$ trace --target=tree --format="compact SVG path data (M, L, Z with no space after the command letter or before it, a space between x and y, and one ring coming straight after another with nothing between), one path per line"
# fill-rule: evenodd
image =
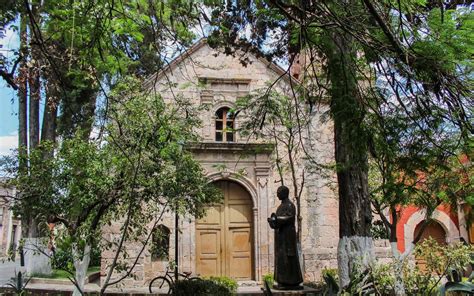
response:
M17 175L14 185L23 193L22 199L15 205L16 212L25 215L33 215L40 221L54 223L56 227L64 227L66 239L71 242L71 250L74 259L75 273L72 279L76 287L74 295L82 295L86 273L90 259L91 245L100 245L101 228L112 221L123 221L121 241L104 246L113 249L116 255L113 262L109 265L101 293L120 280L111 280L112 273L118 266L119 254L122 261L129 257L124 249L125 241L136 241L143 245L142 252L147 245L152 232L157 227L165 211L172 210L182 215L201 215L205 204L218 201L221 196L218 191L204 176L201 167L182 146L195 138L190 128L195 124L194 119L180 117L181 112L166 105L159 96L142 96L138 84L128 80L125 86L110 97L113 101L110 107L106 136L98 140L85 140L80 131L73 137L55 145L51 143L44 143L30 153L28 161L36 171L29 175ZM51 150L55 150L54 156L45 160L43 156L45 152L49 154ZM134 268L134 264L127 267L125 277L129 275ZM124 90L134 84L133 92ZM131 260L138 260L141 254ZM147 229L152 222L152 229Z
M454 2L446 6L436 3L413 1L384 2L374 3L369 0L357 1L328 2L310 1L255 1L244 7L236 3L223 7L217 5L207 20L217 28L211 32L209 40L212 45L224 47L226 53L243 56L250 51L270 59L286 57L291 65L299 52L309 60L302 81L312 89L328 84L328 89L323 93L303 93L309 105L322 101L325 95L329 95L329 103L335 127L335 145L340 207L340 239L338 255L338 262L342 287L349 283L349 275L356 263L371 257L370 223L371 219L368 185L368 152L373 133L368 115L384 104L394 101L400 106L406 120L421 127L421 135L428 143L435 143L436 135L430 132L430 124L421 117L412 114L430 115L430 122L434 118L455 130L460 147L466 149L473 130L469 117L469 84L472 79L472 14L459 12ZM380 78L389 80L390 96L378 93L377 84Z
M258 92L239 99L237 102L237 112L245 112L244 120L240 123L239 133L245 137L253 137L270 141L276 145L274 161L282 186L286 182L290 182L294 200L296 201L297 217L297 236L299 247L301 247L302 231L301 198L305 182L305 169L303 164L305 160L305 153L300 151L305 150L303 138L308 127L308 119L303 117L307 115L304 109L305 107L303 103L295 98L284 95L273 90L264 89L261 93ZM284 176L285 172L290 172L290 178L285 180Z
M383 223L391 245L394 262L396 285L394 290L397 295L405 295L405 289L402 274L403 264L407 257L411 255L417 242L421 239L424 229L429 225L433 213L440 204L449 204L453 209L457 209L458 202L466 201L470 204L469 197L474 192L468 176L472 174L472 168L464 165L460 158L464 156L459 149L458 143L452 143L452 131L445 131L443 126L432 122L431 131L438 136L435 144L420 136L421 130L397 111L396 105L391 108L385 110L384 118L373 115L373 129L379 129L372 139L371 152L370 189L373 207ZM418 234L403 253L399 252L397 244L397 224L405 206L413 205L425 211L425 218Z
M19 106L19 152L20 160L29 159L30 155L38 144L76 137L79 130L85 141L89 138L95 124L103 124L107 118L100 118L101 111L97 110L98 106L108 112L107 92L122 77L135 74L148 75L157 71L163 65L164 49L163 44L175 43L177 47L188 44L193 37L184 24L192 26L192 22L183 21L193 11L174 9L181 1L171 1L164 6L154 2L137 0L123 1L34 1L8 1L1 9L0 33L17 18L20 20L21 45L15 61L9 61L0 53L0 75L12 87L18 90ZM45 221L38 221L35 217L23 215L24 238L33 238L34 245L39 234L38 225ZM32 268L41 266L34 258L26 259L28 273L35 272ZM37 170L26 163L22 163L22 172L29 177ZM40 100L44 100L43 123L39 122ZM54 153L50 150L44 152L43 157L46 162ZM35 198L27 194L23 198Z
M340 205L340 224L339 265L342 287L348 284L350 272L361 259L365 262L372 257L370 231L371 218L368 185L368 155L374 133L369 115L381 109L394 102L400 107L405 119L419 127L420 135L429 143L436 143L436 135L430 132L432 122L438 122L446 128L455 130L460 149L465 152L472 148L472 126L470 105L472 76L472 14L457 10L455 0L447 6L443 3L406 0L395 2L360 0L320 2L316 1L302 1L258 0L242 6L240 2L229 2L227 6L211 1L203 1L210 9L203 9L201 3L174 1L159 6L147 1L110 1L97 2L46 2L41 11L50 13L43 23L37 24L33 5L27 1L25 7L34 39L54 76L57 87L63 97L59 102L64 103L63 114L59 116L60 130L66 137L74 137L76 129L91 130L98 92L103 81L109 82L108 87L112 88L117 78L138 68L145 72L150 51L143 52L141 41L150 41L151 47L159 53L166 41L181 43L193 39L188 26L201 23L200 16L211 24L209 42L212 46L221 46L227 54L241 54L246 64L245 53L250 51L269 59L286 58L291 65L301 51L308 58L302 83L311 91L300 93L309 106L327 99L335 129L335 146ZM387 81L389 93L377 91L381 79ZM59 33L56 28L68 28ZM325 86L324 91L313 91ZM41 38L45 32L50 38ZM68 65L62 70L60 64Z
M10 23L14 21L19 4L15 1L9 0L4 2L0 10L0 39L5 38L5 33L8 28ZM0 53L0 76L7 84L15 89L18 89L18 86L15 82L14 74L18 65L19 61L18 60L13 62L8 59L3 49Z
M354 264L364 258L371 257L372 243L370 235L371 215L368 194L367 171L367 143L363 140L366 136L362 123L364 119L365 111L361 103L357 77L356 58L357 49L354 38L346 32L337 28L332 28L323 32L303 32L305 38L310 38L311 44L323 43L321 52L325 57L329 74L330 88L328 92L331 98L331 113L335 128L335 150L338 181L339 185L340 223L340 241L338 249L338 259L339 269L343 286L347 285L349 280L349 274ZM289 38L299 37L289 35L294 26L301 25L300 19L314 12L308 7L298 7L294 5L286 6L295 11L288 12L279 1L271 2L260 1L247 9L236 9L216 14L225 20L215 21L230 25L229 30L235 34L228 34L227 42L240 42L250 48L254 39L256 46L261 45L267 37L268 32L277 28L281 30L282 34L287 33L287 39L283 39L290 47L295 46L296 42L290 42ZM255 27L250 44L243 38L236 38L239 30L247 25L246 22L251 24ZM290 53L290 63L294 59L295 47ZM258 13L264 9L269 12L264 15ZM269 56L282 54L273 51ZM212 35L211 41L220 38ZM288 47L284 44L276 48ZM347 12L342 9L341 14ZM216 30L214 35L220 34ZM307 29L300 27L301 31Z

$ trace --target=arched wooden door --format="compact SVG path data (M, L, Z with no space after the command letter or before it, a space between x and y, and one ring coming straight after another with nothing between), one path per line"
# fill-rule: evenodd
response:
M248 280L253 278L252 269L253 264L252 257L253 226L252 201L250 195L242 186L234 182L228 181L219 181L215 183L224 193L224 200L222 204L213 206L208 208L205 217L196 221L196 271L201 276L227 276L239 280Z
M435 240L438 244L442 245L446 245L446 232L442 226L436 221L431 221L427 226L421 236L419 243L423 242L426 239L430 237ZM426 270L426 262L424 258L416 256L416 263L422 271ZM417 237L420 231L424 221L420 222L415 228L414 233L414 237Z
M446 232L442 226L437 222L435 221L431 221L426 227L423 233L419 242L421 242L427 238L430 237L437 241L438 244L442 245L446 244ZM423 220L422 222L418 224L415 228L414 233L414 237L417 237L419 233L424 222Z

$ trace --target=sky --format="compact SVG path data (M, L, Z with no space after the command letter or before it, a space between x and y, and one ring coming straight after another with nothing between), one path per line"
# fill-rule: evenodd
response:
M3 155L10 154L12 149L17 148L18 122L17 116L18 104L16 93L12 88L8 87L4 80L0 78L0 156ZM5 38L0 38L0 51L8 57L12 55L11 50L17 49L19 42L19 38L17 33L10 29L6 30Z

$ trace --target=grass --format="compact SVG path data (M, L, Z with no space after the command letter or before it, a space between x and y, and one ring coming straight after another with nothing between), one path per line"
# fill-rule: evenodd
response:
M66 271L62 270L53 269L51 275L37 274L33 274L32 277L44 278L55 279L67 279L72 275ZM87 275L89 275L92 273L98 272L100 270L100 266L91 266L93 267L89 267L87 271Z

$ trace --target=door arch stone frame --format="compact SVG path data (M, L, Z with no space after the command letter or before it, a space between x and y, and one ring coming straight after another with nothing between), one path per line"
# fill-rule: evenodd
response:
M252 200L253 222L252 220L253 236L252 256L253 266L253 276L256 278L253 280L258 280L259 276L260 265L258 253L258 244L259 240L258 231L258 209L257 202L258 198L256 186L251 182L251 180L240 174L233 172L227 171L220 172L216 172L208 174L209 182L210 183L218 181L231 181L236 183L242 186L249 194Z
M450 217L445 213L441 211L436 209L433 213L431 218L440 224L446 233L446 241L448 244L459 240L459 235L458 228ZM423 210L419 210L412 214L404 226L405 250L408 250L414 239L414 233L416 226L426 218L426 211L422 209Z

